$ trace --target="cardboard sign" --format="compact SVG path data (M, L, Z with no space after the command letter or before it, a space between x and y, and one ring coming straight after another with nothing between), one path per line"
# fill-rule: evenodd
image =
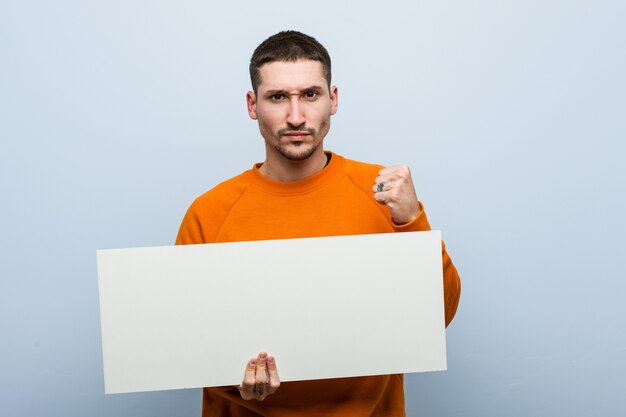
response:
M105 387L105 393L115 393L241 384L247 360L263 350L275 356L281 381L289 381L442 370L446 368L441 242L440 232L432 231L161 247L97 250Z

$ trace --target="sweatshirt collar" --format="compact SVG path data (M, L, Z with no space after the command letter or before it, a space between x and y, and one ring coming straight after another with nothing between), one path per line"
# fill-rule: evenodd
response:
M263 163L256 163L251 170L246 172L248 178L251 183L267 192L274 194L283 195L305 194L320 188L329 182L340 173L342 168L344 159L340 156L329 151L324 151L326 154L331 156L330 162L320 171L306 178L300 180L283 182L270 179L264 176L258 169Z

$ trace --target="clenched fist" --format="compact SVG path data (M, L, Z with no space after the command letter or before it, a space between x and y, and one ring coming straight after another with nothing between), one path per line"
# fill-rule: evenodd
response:
M392 219L398 225L409 223L417 217L420 212L419 204L413 183L409 167L405 165L384 168L380 170L373 187L375 201L385 205L389 208Z

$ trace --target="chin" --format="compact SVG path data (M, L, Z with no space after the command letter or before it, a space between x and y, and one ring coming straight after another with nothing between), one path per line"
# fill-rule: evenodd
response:
M314 154L317 149L319 145L312 145L308 146L304 145L300 145L294 149L291 149L280 146L275 149L284 157L289 160L294 161L301 161L306 160Z

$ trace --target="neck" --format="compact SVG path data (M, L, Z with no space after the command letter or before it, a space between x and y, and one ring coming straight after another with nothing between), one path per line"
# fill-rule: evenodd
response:
M265 161L261 167L259 167L259 172L269 179L285 182L295 181L303 179L311 176L322 170L325 166L327 162L327 157L320 145L319 150L305 160L297 161L289 160L281 156L280 158L271 158L268 153Z

